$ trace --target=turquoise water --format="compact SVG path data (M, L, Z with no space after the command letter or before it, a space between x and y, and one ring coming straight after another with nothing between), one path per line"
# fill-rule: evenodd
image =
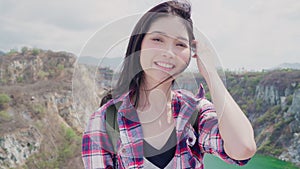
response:
M278 159L267 156L260 155L258 154L253 157L245 166L237 166L228 164L224 162L220 159L219 158L212 155L207 154L204 158L205 169L300 169L300 167L297 167L293 165L290 163L279 160Z

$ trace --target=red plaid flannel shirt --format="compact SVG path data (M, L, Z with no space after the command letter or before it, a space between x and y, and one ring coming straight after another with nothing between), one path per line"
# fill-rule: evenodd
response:
M223 141L219 132L217 117L212 103L205 99L203 89L201 84L198 95L196 97L192 96L186 92L178 91L174 91L175 94L172 99L172 110L176 128L177 142L173 168L176 169L184 169L188 168L199 169L204 169L203 160L204 154L207 153L213 154L219 157L228 163L240 165L246 164L249 160L235 160L230 158L225 152L223 146ZM113 152L112 145L107 134L105 116L107 107L120 101L122 101L121 107L119 107L117 120L119 125L120 133L120 138L118 139L116 156L117 168L124 169L132 168L133 169L143 168L143 136L141 124L139 123L135 109L130 102L129 93L127 93L114 100L108 102L91 115L83 135L82 148L82 157L86 169L99 169L112 168L116 167L113 163ZM197 105L200 106L198 122L198 131L195 133L193 126L187 122L195 110Z

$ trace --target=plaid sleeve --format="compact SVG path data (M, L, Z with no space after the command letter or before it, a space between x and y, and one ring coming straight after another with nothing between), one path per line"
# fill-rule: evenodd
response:
M224 150L223 143L223 141L219 132L217 115L216 114L215 110L212 103L205 99L204 98L201 102L201 108L199 113L198 130L199 136L198 141L199 139L199 145L202 152L213 154L219 157L226 162L231 164L244 165L251 159L243 160L236 160L229 157Z
M85 168L86 169L97 169L112 168L113 164L112 157L111 151L112 153L112 146L109 140L105 127L105 120L103 110L105 109L99 109L99 110L92 114L89 120L82 138L82 157Z

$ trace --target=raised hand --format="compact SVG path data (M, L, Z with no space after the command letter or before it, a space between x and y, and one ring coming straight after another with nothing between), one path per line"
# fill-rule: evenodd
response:
M199 72L204 78L209 85L212 79L209 77L217 74L216 65L215 58L216 60L216 54L214 51L214 49L207 44L202 41L198 41L194 40L192 43L193 48L193 54L192 58L195 58L196 60Z

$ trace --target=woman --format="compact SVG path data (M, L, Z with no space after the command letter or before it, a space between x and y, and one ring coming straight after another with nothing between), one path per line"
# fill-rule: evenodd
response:
M251 124L226 89L218 75L213 64L212 59L209 55L212 51L200 42L195 41L189 4L175 1L168 1L155 6L142 16L136 25L130 38L125 58L118 83L112 92L113 98L105 97L106 102L92 115L83 136L82 153L85 168L195 168L199 169L203 168L203 157L205 153L215 154L228 163L243 165L255 154L256 148ZM177 75L184 71L192 58L196 59L199 71L206 81L212 97L213 105L203 97L203 93L198 94L199 99L185 91L179 90L171 90L172 86ZM116 121L120 136L117 140L116 147L113 147L112 139L108 132L109 128L106 124L107 113L114 113L107 108L119 104ZM196 111L197 119L194 124L190 119ZM199 91L203 91L201 87Z

